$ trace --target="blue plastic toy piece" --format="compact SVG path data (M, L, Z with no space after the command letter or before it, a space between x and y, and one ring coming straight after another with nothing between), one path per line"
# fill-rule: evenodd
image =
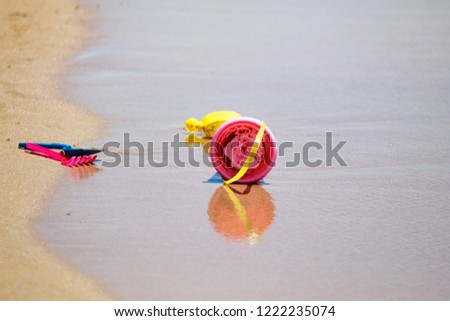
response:
M67 144L59 143L45 143L35 142L35 144L36 144L43 147L51 149L68 149L72 148L72 146ZM19 144L19 148L23 149L27 149L26 146L26 142L20 142Z
M36 144L43 147L51 149L58 149L62 150L64 154L70 157L75 156L84 156L98 153L102 151L103 150L97 149L92 149L74 148L70 145L61 143L41 143L37 142L39 143L34 143ZM26 142L20 142L18 146L21 149L27 149L26 144Z

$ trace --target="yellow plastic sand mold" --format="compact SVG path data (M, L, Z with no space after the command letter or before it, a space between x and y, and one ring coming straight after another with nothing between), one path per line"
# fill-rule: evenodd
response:
M232 111L218 111L207 114L203 118L201 122L195 118L188 118L185 123L185 127L187 131L191 132L202 131L205 133L205 138L211 138L219 127L224 123L232 119L242 117L239 113Z

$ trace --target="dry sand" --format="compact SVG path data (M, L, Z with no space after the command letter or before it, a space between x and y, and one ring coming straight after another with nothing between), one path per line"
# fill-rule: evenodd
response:
M62 74L67 67L65 60L83 45L89 35L82 25L87 16L80 6L69 0L37 1L16 1L0 0L0 153L2 161L0 170L1 188L0 213L1 217L0 232L0 300L75 300L108 299L98 284L76 271L62 260L45 248L31 227L32 221L41 215L44 200L56 187L56 182L65 169L57 162L28 154L17 148L18 141L54 141L78 144L98 134L99 120L81 109L60 100L57 76Z

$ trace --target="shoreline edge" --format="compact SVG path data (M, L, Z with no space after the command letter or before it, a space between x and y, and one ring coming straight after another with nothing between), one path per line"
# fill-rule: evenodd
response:
M88 14L74 0L52 1L0 0L0 154L3 166L0 170L1 187L0 212L2 223L0 227L0 300L106 300L111 299L94 280L84 275L47 249L32 226L33 221L44 214L45 202L55 189L64 172L64 168L57 162L27 154L17 148L18 141L60 141L77 145L99 135L101 121L81 108L62 101L58 78L67 70L67 59L77 53L90 38L85 25Z

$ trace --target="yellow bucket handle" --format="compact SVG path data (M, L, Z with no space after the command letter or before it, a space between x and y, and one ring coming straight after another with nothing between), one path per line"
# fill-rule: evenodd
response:
M265 130L266 125L265 124L262 120L260 128L253 143L252 147L243 165L236 175L230 179L226 181L224 181L224 184L227 185L232 183L242 178L245 174L249 168L252 163L261 143Z

